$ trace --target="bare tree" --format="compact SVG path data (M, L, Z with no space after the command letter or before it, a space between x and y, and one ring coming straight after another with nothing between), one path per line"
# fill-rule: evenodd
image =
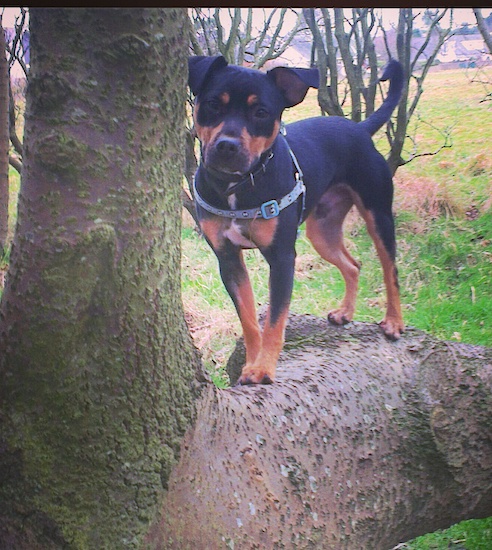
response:
M473 8L473 12L474 12L477 23L477 27L481 35L490 54L492 55L492 38L482 14L482 8ZM492 101L492 83L488 77L484 77L478 73L482 71L477 71L477 75L472 78L472 82L479 83L484 87L485 96L482 101Z
M424 90L423 83L443 44L452 35L453 17L453 10L448 8L432 10L427 10L427 17L429 22L426 34L420 46L415 50L412 42L414 14L412 8L400 8L396 39L396 51L397 57L403 65L408 78L403 90L402 99L397 110L396 120L388 123L386 133L390 147L388 162L393 173L401 166L421 156L435 155L444 148L451 146L450 132L449 128L441 130L442 142L434 151L419 152L417 141L408 135L407 130ZM403 149L406 137L412 142L413 146L409 152L407 158L403 158ZM440 23L450 10L449 24L443 27ZM416 84L415 92L410 97L410 80ZM388 56L392 56L392 51L385 40Z
M9 100L9 79L8 66L5 48L5 36L2 22L2 18L0 15L0 263L2 261L7 244L8 226L9 184Z
M482 8L473 8L473 12L474 12L477 23L477 27L490 53L492 54L492 37L487 27L484 19L482 13Z
M314 9L303 9L303 14L311 32L313 37L313 48L317 64L321 75L318 92L318 100L322 114L327 114L335 116L345 116L339 99L338 86L339 86L337 60L337 51L332 32L332 25L330 12L328 8L321 8L321 12L323 19L323 24L321 25L317 22ZM323 27L327 38L323 41L322 32ZM327 83L327 76L329 73L330 83Z
M394 43L389 44L388 33L377 16L375 8L354 8L347 16L347 10L342 8L303 8L303 14L312 33L317 62L321 74L318 98L322 114L343 115L345 105L350 104L350 116L355 122L369 116L374 110L378 89L378 70L391 57L395 57L403 64L407 76L402 99L396 117L388 124L386 133L390 148L388 161L393 174L402 165L423 154L435 154L443 147L449 146L449 134L443 131L443 142L436 151L421 153L414 149L407 157L403 158L403 145L407 136L408 126L423 91L423 82L443 43L450 35L452 26L441 27L441 22L449 8L438 10L432 15L427 35L415 52L412 42L414 16L411 8L401 8ZM378 33L384 33L387 53L387 59L378 58L374 41ZM415 80L417 87L413 97L409 96L409 82ZM343 67L344 77L339 76ZM328 70L330 81L329 86L327 79Z
M10 42L6 45L6 49L8 58L9 76L9 130L10 142L12 146L12 152L9 156L9 164L21 174L23 149L22 141L18 133L18 119L20 112L24 110L17 103L16 93L20 83L13 83L12 70L15 63L19 66L26 82L29 74L26 58L26 47L27 43L26 39L27 27L27 10L23 8L19 8L19 14L16 18L14 26L14 33ZM22 101L26 100L23 91L21 89Z
M303 13L313 37L317 63L321 74L319 93L319 101L322 113L343 116L343 108L348 98L350 98L351 119L357 122L368 116L374 111L374 107L378 77L378 66L381 62L377 59L374 41L374 36L378 26L373 8L352 8L351 17L347 17L344 8L327 9L304 8ZM326 69L329 69L330 83L328 87ZM341 66L345 76L341 77Z
M190 36L193 51L195 55L223 55L229 63L241 65L247 63L254 68L260 69L269 61L275 60L282 55L291 43L301 24L301 15L291 8L274 8L267 11L263 8L193 8L191 17L193 26Z

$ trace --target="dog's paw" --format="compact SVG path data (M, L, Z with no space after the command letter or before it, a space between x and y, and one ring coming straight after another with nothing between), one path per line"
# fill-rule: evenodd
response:
M398 340L401 336L405 329L404 325L402 321L397 319L386 318L379 324L380 328L388 339L394 341Z
M348 323L352 321L352 314L345 308L339 308L329 312L327 318L330 323L336 325L343 325Z
M275 376L271 369L260 368L246 365L243 369L240 377L236 385L273 384Z

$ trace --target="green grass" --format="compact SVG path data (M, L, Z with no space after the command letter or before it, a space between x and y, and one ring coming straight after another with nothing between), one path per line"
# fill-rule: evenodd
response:
M10 167L9 170L9 193L8 224L8 241L11 242L13 237L17 218L17 202L20 184L20 177L17 171ZM5 272L7 269L10 257L10 248L4 251L0 251L0 271ZM2 290L0 287L0 298Z
M492 547L492 517L481 520L467 520L454 525L446 530L441 530L417 538L398 547L401 550L446 550L450 549L463 550L490 550Z

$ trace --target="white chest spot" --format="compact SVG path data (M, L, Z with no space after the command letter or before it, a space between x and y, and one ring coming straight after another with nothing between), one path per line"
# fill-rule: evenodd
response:
M243 231L248 231L249 224L242 223L235 221L231 221L229 228L224 232L224 236L231 241L234 245L239 246L246 248L256 248L257 245L251 240L244 236Z
M231 220L230 225L226 231L224 232L224 236L231 241L234 245L246 248L256 248L256 244L249 239L245 236L249 231L249 223L245 222L239 222L235 220ZM235 209L237 202L235 194L231 194L228 198L228 204L231 209Z

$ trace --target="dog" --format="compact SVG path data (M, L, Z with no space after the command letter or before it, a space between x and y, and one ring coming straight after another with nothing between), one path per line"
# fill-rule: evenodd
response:
M337 326L353 320L360 265L344 247L342 225L346 215L354 204L365 221L382 265L387 296L386 316L379 326L390 340L397 340L404 330L400 301L397 269L395 265L396 245L392 210L393 192L392 176L384 157L376 150L371 136L388 121L401 96L404 78L402 66L395 60L390 60L381 79L390 81L389 91L382 105L364 121L357 123L342 117L314 117L286 125L283 131L281 120L283 111L302 102L309 88L318 88L319 74L317 69L276 67L266 72L228 64L224 57L194 56L189 58L189 86L195 98L193 113L194 126L200 143L201 157L193 185L193 190L199 223L206 240L217 256L221 278L234 304L242 326L247 360L237 384L270 384L274 381L277 362L284 343L284 336L293 286L298 226L305 221L307 236L322 258L338 267L345 281L345 295L339 308L328 313L328 320ZM258 248L269 265L269 305L262 331L258 322L253 294L243 257L243 249Z

